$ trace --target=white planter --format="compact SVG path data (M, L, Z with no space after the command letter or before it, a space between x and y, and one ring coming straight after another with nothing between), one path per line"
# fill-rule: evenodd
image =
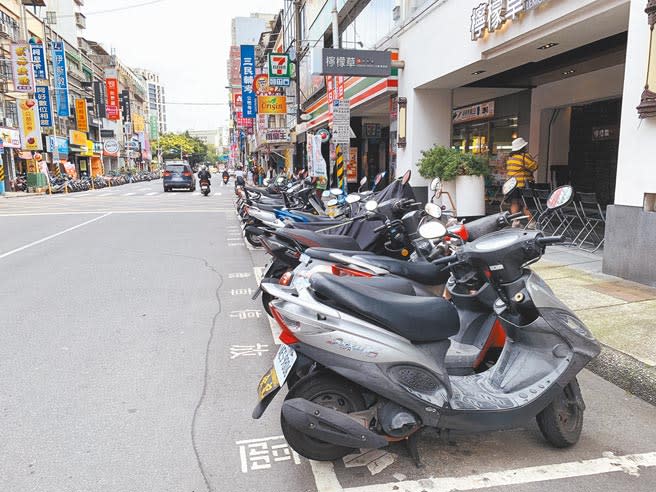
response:
M484 178L480 176L457 176L455 181L457 198L456 202L457 208L457 213L458 217L477 216L485 215L485 185Z

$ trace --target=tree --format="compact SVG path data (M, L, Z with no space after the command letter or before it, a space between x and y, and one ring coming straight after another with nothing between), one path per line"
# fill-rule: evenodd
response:
M188 132L183 133L167 133L162 135L154 145L162 149L163 160L172 159L180 159L182 153L182 158L187 160L193 165L206 160L208 153L208 149L207 145L197 138L191 137Z

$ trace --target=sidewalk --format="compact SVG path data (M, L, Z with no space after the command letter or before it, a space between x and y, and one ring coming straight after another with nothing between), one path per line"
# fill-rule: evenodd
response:
M614 277L602 273L602 257L600 253L594 254L568 247L555 246L548 249L542 260L531 267L548 283L561 300L573 309L604 346L604 350L598 359L591 364L590 368L610 381L656 405L656 288Z

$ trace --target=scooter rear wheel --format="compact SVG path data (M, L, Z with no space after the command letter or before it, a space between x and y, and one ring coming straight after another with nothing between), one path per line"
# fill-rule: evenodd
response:
M578 382L575 378L562 391L536 418L540 431L548 442L555 447L560 448L570 447L578 442L582 430L583 422L583 414L585 408L579 386Z
M313 373L303 378L291 388L285 399L302 398L323 406L346 413L361 411L366 408L363 396L357 386L333 374L324 372L319 374ZM295 451L306 458L318 461L331 461L339 459L355 451L355 449L332 444L312 438L290 426L281 414L281 427L286 440Z
M258 236L255 234L249 231L245 231L245 237L249 244L250 244L254 247L261 247L262 245L260 240Z

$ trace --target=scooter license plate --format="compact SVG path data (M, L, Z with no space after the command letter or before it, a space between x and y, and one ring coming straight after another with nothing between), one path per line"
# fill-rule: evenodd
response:
M262 400L268 395L283 385L290 373L295 363L298 356L292 347L285 345L281 345L274 359L274 365L261 379L258 386L258 399Z

